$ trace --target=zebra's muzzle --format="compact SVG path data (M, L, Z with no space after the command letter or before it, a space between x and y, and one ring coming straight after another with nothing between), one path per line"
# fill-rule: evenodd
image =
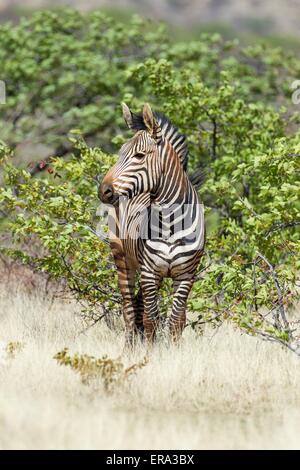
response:
M104 203L114 204L118 199L118 195L115 193L112 185L108 183L103 182L100 186L98 192L99 199Z

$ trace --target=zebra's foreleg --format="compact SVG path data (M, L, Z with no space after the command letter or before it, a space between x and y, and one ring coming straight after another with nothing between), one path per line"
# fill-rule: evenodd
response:
M125 338L126 346L132 346L134 341L135 331L135 314L136 316L135 307L134 289L135 287L135 272L131 270L127 269L125 263L120 263L120 260L117 266L118 270L118 281L123 300L122 311L123 309L123 316L125 324Z
M181 336L186 323L186 305L188 296L190 291L193 284L193 279L175 279L173 284L174 288L173 303L172 312L170 316L168 324L171 337L176 342Z
M160 280L157 274L149 271L141 271L141 283L143 298L144 309L143 318L144 334L147 340L150 344L154 342L156 331L158 326L159 320L157 301L157 293Z

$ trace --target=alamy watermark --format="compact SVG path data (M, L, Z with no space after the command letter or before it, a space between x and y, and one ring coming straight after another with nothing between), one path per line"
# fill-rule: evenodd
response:
M101 203L97 211L97 216L101 219L96 228L96 233L100 239L128 239L135 240L139 239L148 240L158 240L167 241L172 243L179 239L183 239L188 242L192 243L200 239L204 224L199 222L203 219L204 208L202 204L173 204L169 206L156 206L155 204L148 206L139 205L139 207L135 207L131 205L126 197L120 197L118 201L118 210L114 205Z
M292 94L291 100L292 98L292 103L296 105L300 104L300 80L298 79L296 80L294 80L291 85L291 89L294 90Z

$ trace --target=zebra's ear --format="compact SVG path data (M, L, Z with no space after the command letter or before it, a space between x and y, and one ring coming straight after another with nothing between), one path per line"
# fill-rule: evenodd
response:
M131 129L133 128L133 117L131 112L128 106L123 102L122 102L121 106L122 104L123 117L128 127Z
M143 120L146 127L151 136L156 137L159 129L159 125L157 121L149 104L145 102L143 109Z

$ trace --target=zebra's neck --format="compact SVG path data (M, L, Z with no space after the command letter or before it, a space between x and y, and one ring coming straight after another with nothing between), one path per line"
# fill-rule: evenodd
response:
M169 143L164 143L161 148L162 172L159 185L152 201L151 208L151 237L154 239L161 239L169 243L179 242L189 237L192 233L191 243L195 238L194 234L195 228L195 223L197 216L197 196L183 168L180 160L173 148Z
M164 142L161 147L161 153L160 157L162 162L162 173L160 178L160 182L154 196L153 201L155 204L167 207L175 206L180 206L192 203L192 187L186 174L183 168L180 160L173 148L168 142Z

